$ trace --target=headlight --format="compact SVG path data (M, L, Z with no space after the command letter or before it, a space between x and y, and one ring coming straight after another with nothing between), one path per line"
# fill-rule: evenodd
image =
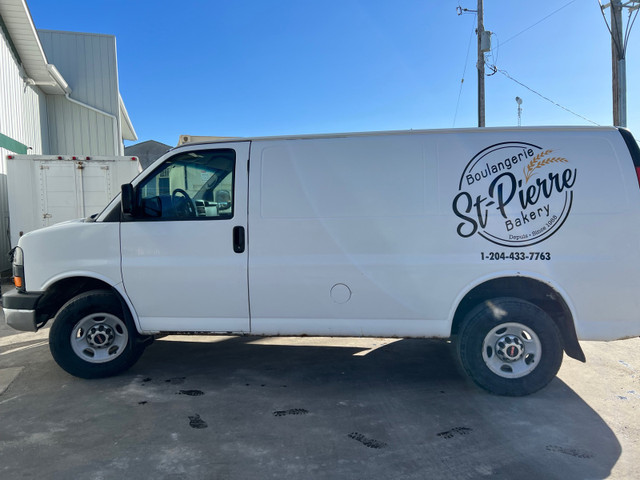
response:
M20 247L16 247L13 251L12 260L12 270L13 274L14 284L18 291L25 292L26 290L24 275L24 261L23 252Z

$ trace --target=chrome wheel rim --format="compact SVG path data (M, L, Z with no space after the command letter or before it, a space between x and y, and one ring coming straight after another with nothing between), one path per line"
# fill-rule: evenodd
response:
M125 323L116 316L106 313L95 313L87 316L80 320L72 329L70 339L73 350L76 355L85 361L92 363L103 363L111 361L118 357L123 353L128 341L128 332Z
M519 378L530 374L540 362L542 354L542 345L537 335L531 328L519 323L504 323L493 328L485 337L482 347L482 353L485 363L490 370L497 375L504 378Z

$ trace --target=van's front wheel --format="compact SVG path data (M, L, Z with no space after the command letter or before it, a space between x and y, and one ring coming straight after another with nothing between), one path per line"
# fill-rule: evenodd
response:
M563 353L563 345L561 335L557 326L547 313L532 303L515 298L504 297L486 301L474 308L466 317L458 338L458 353L463 367L476 384L489 391L500 395L519 396L530 394L546 386L555 376L561 365Z
M135 363L144 351L144 347L129 317L123 312L123 308L118 298L110 291L96 290L81 294L66 303L58 313L50 331L49 343L53 358L66 372L81 378L97 378L110 376L123 372Z

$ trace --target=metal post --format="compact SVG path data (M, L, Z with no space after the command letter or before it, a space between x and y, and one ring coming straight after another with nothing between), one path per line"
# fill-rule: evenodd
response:
M611 7L612 65L612 82L613 104L613 125L626 127L626 65L623 39L622 10L623 6L621 0L611 0Z
M484 54L481 45L484 30L483 19L483 0L478 0L478 5L477 12L478 18L477 22L478 56L477 66L478 72L478 127L485 127L485 69Z

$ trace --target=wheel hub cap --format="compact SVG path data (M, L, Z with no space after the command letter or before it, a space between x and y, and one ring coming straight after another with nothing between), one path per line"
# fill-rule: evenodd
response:
M501 377L510 379L523 377L531 373L541 361L542 355L542 343L533 329L518 322L507 322L496 326L487 333L482 344L482 357L486 365L492 372Z
M496 342L495 350L498 357L505 362L514 362L519 360L523 355L525 350L523 342L518 336L512 335L505 335Z
M87 315L77 322L71 331L70 340L73 351L81 360L91 363L104 363L109 362L117 358L125 351L130 338L127 326L124 321L114 314L105 312L95 312Z
M113 330L110 326L106 325L95 325L91 327L87 333L87 343L95 348L107 348L112 344L115 337Z

